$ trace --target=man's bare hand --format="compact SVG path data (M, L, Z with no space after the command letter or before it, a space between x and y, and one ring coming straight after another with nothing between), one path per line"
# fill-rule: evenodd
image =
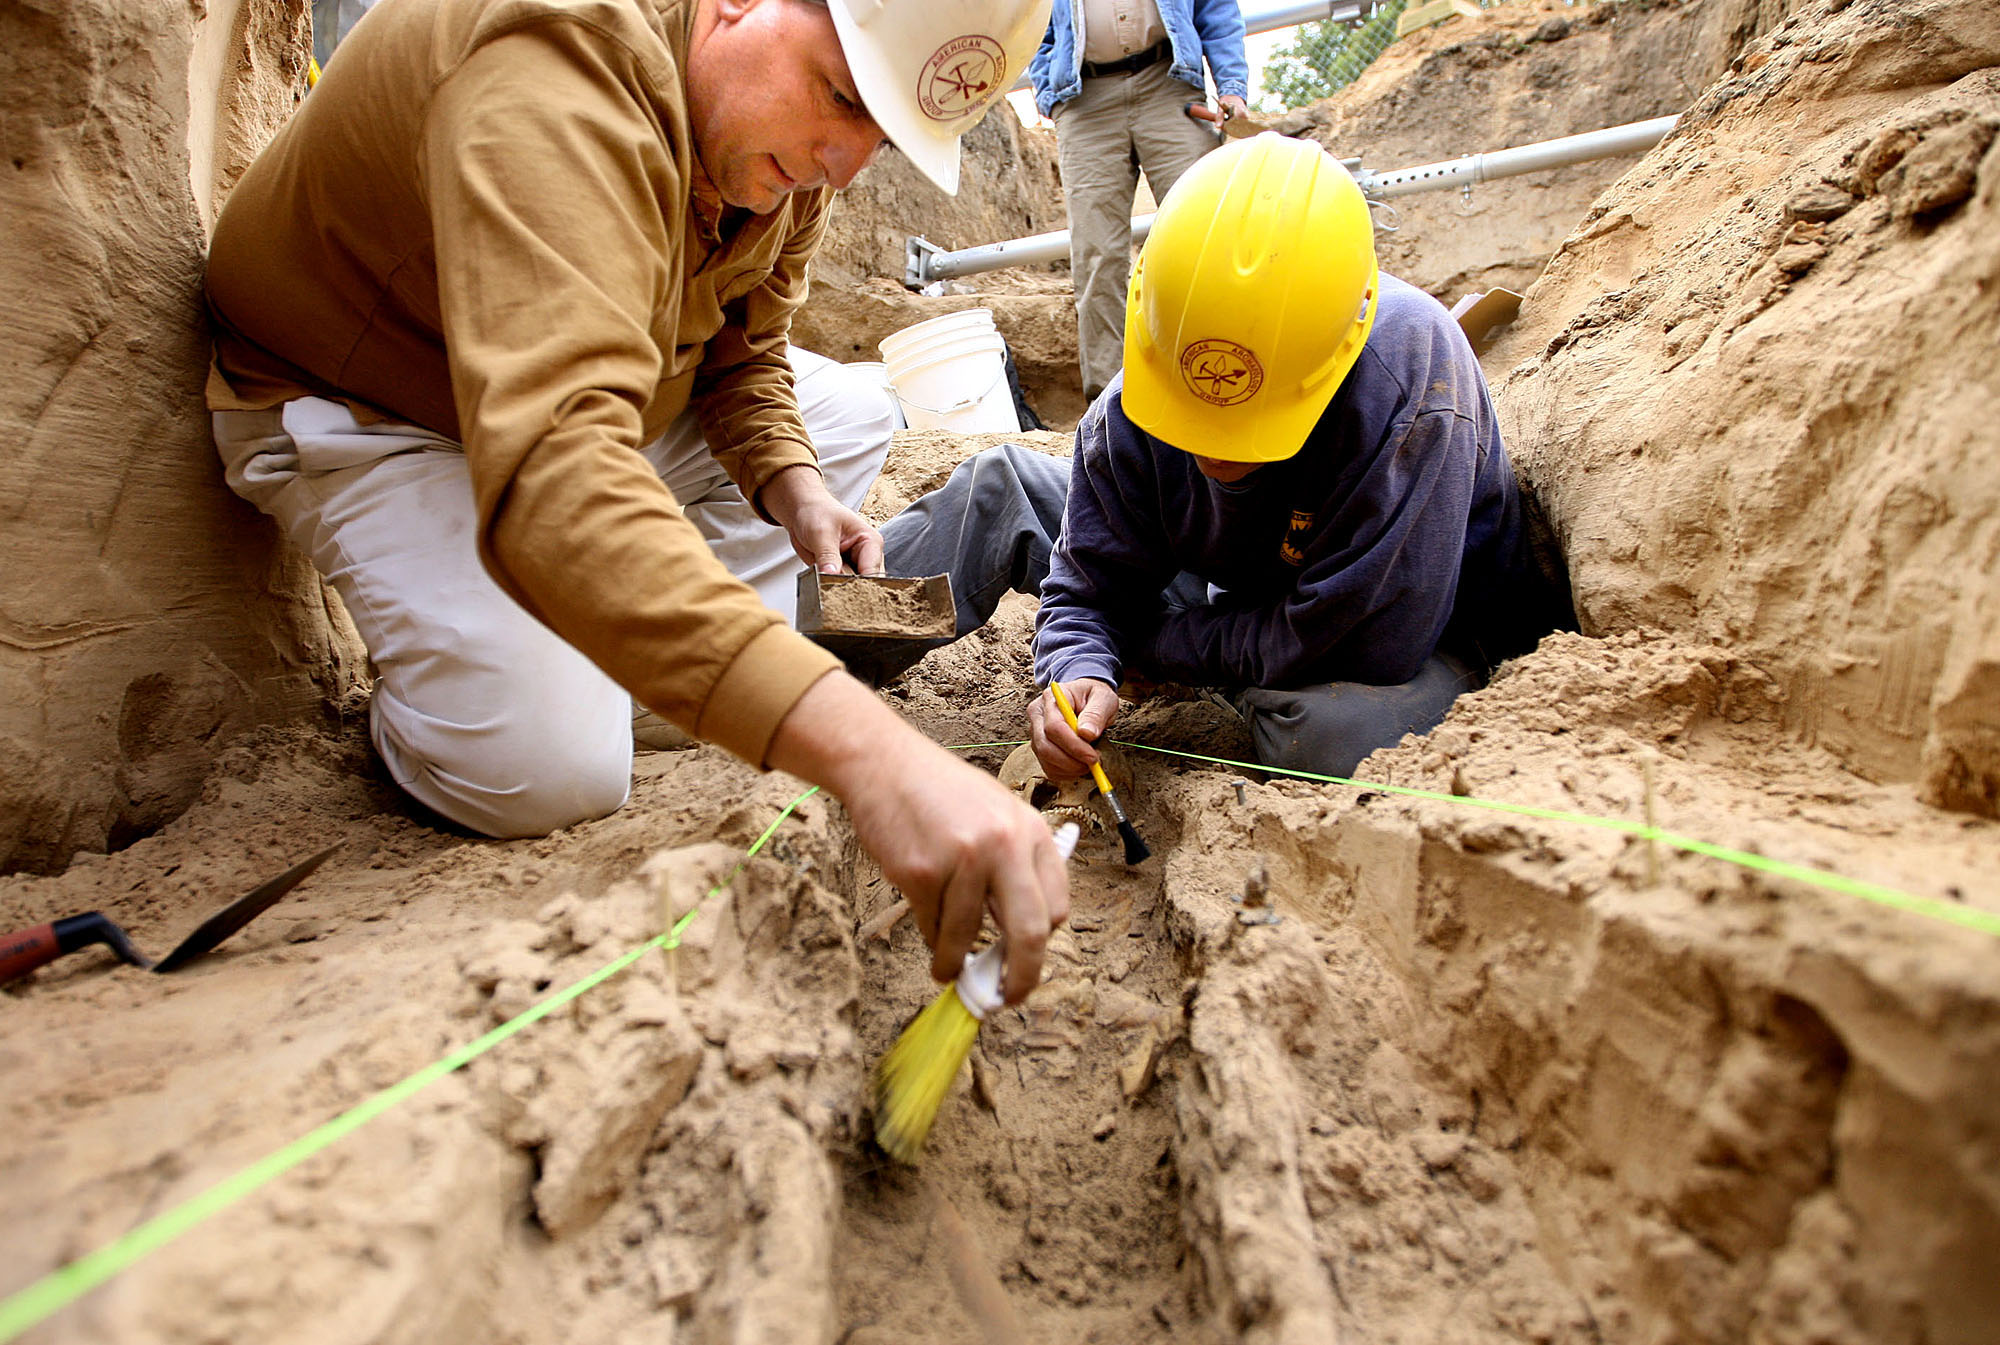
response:
M800 560L823 574L841 574L844 563L860 575L884 575L884 545L879 531L860 515L831 496L818 469L798 463L775 474L759 491L759 501L767 512L784 527Z
M1062 684L1078 719L1078 730L1072 731L1054 700L1053 690L1046 690L1028 707L1034 752L1051 780L1065 780L1082 776L1101 756L1093 743L1109 726L1121 706L1115 688L1095 678L1082 678Z
M826 786L844 802L863 845L909 901L913 917L933 952L933 978L944 982L955 978L988 910L1007 942L1002 989L1008 1003L1017 1003L1039 984L1048 935L1068 918L1069 898L1066 870L1045 821L989 776L930 742L845 673L833 672L816 682L780 724L769 753L770 764Z
M1219 108L1213 110L1203 102L1190 100L1185 109L1189 117L1219 125L1247 114L1248 108L1246 100L1237 95L1223 95L1218 100Z

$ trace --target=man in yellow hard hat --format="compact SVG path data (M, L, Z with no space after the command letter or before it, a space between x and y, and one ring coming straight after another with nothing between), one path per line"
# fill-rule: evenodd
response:
M216 228L207 283L217 334L210 403L230 484L278 521L339 592L377 665L371 736L398 784L436 812L491 836L538 835L621 807L630 785L633 701L746 759L824 784L845 802L861 840L910 898L941 977L953 975L988 906L1008 938L1008 998L1036 983L1045 939L1067 910L1067 882L1045 825L993 781L922 738L725 568L663 474L726 479L740 515L809 565L881 572L883 538L826 485L801 409L786 335L836 190L891 142L946 192L957 187L959 139L1020 75L1047 20L1047 0L383 0L361 18L307 101L236 185Z
M1126 674L1232 691L1264 764L1346 776L1369 752L1435 726L1457 695L1478 685L1489 667L1568 619L1567 600L1532 563L1518 491L1479 366L1465 336L1437 301L1377 269L1368 204L1340 164L1313 144L1268 133L1222 147L1193 166L1163 201L1130 285L1123 371L1080 423L1060 538L1042 592L1034 646L1038 682L1063 682L1078 712L1080 733L1069 730L1047 693L1030 707L1035 749L1053 778L1084 772L1120 705L1116 688Z

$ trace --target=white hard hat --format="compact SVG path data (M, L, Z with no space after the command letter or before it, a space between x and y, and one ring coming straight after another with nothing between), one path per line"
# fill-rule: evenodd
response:
M1023 74L1049 24L1050 0L828 0L848 67L866 108L888 138L946 193L956 194L959 175L959 140Z

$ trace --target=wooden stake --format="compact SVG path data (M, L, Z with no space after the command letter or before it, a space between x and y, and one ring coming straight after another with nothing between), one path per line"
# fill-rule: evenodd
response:
M1659 886L1660 872L1656 835L1657 828L1655 802L1655 754L1649 750L1642 754L1641 763L1643 786L1643 816L1646 829L1646 874L1648 886Z

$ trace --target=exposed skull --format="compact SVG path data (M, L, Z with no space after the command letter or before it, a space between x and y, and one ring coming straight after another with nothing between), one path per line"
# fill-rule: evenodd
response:
M1109 823L1108 811L1097 794L1095 782L1089 774L1064 782L1050 781L1029 744L1018 745L1001 766L998 777L1001 783L1055 823L1070 819L1095 832L1105 831ZM1130 783L1130 769L1123 755L1108 746L1101 749L1101 763L1114 790L1122 790Z

